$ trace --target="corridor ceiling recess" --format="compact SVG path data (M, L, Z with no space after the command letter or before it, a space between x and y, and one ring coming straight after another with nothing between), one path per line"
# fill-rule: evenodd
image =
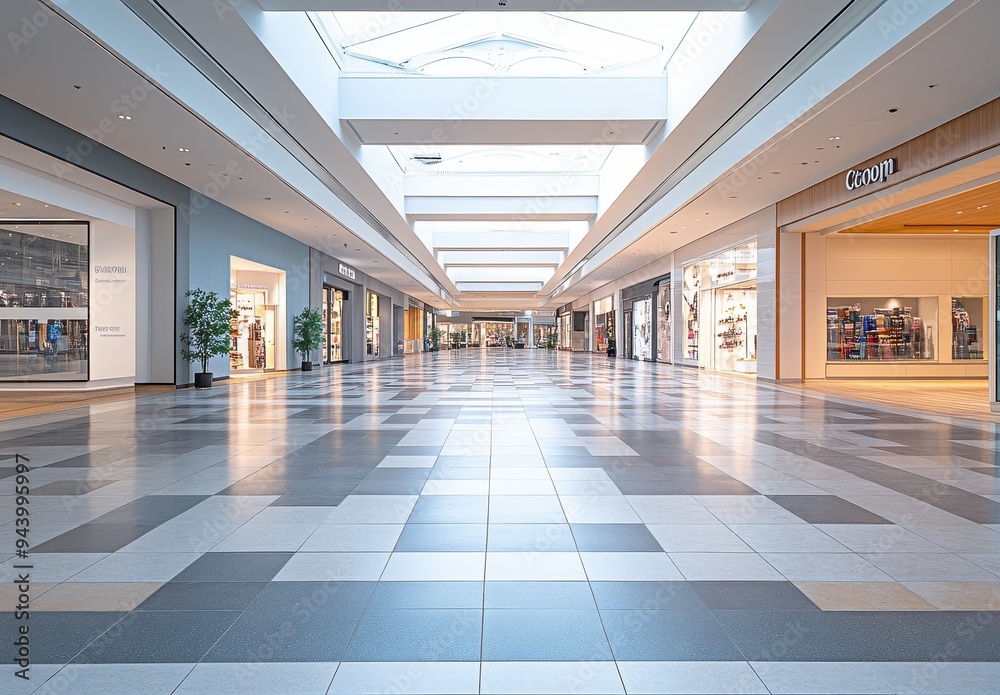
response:
M394 0L382 11L361 0L91 0L85 3L44 2L47 27L6 55L14 64L0 72L0 92L85 134L110 114L124 115L102 139L105 144L191 187L441 309L490 310L533 309L562 305L679 248L995 97L996 42L990 28L1000 26L1000 3L961 1L789 0ZM0 22L25 32L39 12L35 0L7 0L0 9Z

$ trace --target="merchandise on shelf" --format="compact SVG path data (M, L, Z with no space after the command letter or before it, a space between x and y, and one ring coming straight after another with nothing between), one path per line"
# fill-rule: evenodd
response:
M912 316L912 307L875 308L872 314L863 314L859 304L847 307L829 308L827 312L827 325L828 359L832 361L866 361L918 360L931 358L924 322L920 317Z

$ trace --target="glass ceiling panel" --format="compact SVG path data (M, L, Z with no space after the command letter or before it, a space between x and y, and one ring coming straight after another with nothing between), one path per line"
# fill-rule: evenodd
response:
M318 13L331 38L344 56L358 60L357 68L375 63L410 72L439 75L500 74L548 76L578 75L643 64L642 73L659 74L698 14L690 12L568 13L519 12L511 13L469 12L449 13L326 12Z
M538 146L441 146L431 151L425 146L394 146L388 147L401 170L407 173L550 173L561 172L584 173L598 173L612 151L613 146L591 145L579 146L559 145L546 147Z

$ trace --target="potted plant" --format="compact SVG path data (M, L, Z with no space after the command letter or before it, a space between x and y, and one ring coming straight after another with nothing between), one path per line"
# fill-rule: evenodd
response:
M431 351L438 351L441 337L442 333L437 327L433 327L428 333L431 343Z
M209 358L230 354L232 323L240 315L233 308L229 299L221 299L215 291L210 292L197 288L184 293L189 302L184 313L183 323L189 330L180 336L181 342L188 346L181 351L182 358L190 362L201 362L201 372L195 374L195 388L212 387L213 375L207 370Z
M306 307L297 315L293 317L293 335L292 346L294 350L302 355L301 371L312 371L312 363L309 358L312 351L320 347L323 336L323 323L322 316L319 310Z
M556 337L554 333L550 333L546 336L546 340L545 344L546 348L551 350L556 348Z

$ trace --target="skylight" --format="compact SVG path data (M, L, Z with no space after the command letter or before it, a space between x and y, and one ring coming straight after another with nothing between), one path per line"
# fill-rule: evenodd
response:
M434 148L426 146L393 146L389 148L401 170L407 174L434 173L598 173L613 149L606 145L594 145L578 146L560 145L545 147L519 146L441 146Z
M536 76L565 76L601 73L627 67L642 74L659 74L695 18L696 13L675 12L583 13L502 12L410 13L362 12L327 12L317 13L332 42L336 45L348 71L381 69L442 76L499 75Z

